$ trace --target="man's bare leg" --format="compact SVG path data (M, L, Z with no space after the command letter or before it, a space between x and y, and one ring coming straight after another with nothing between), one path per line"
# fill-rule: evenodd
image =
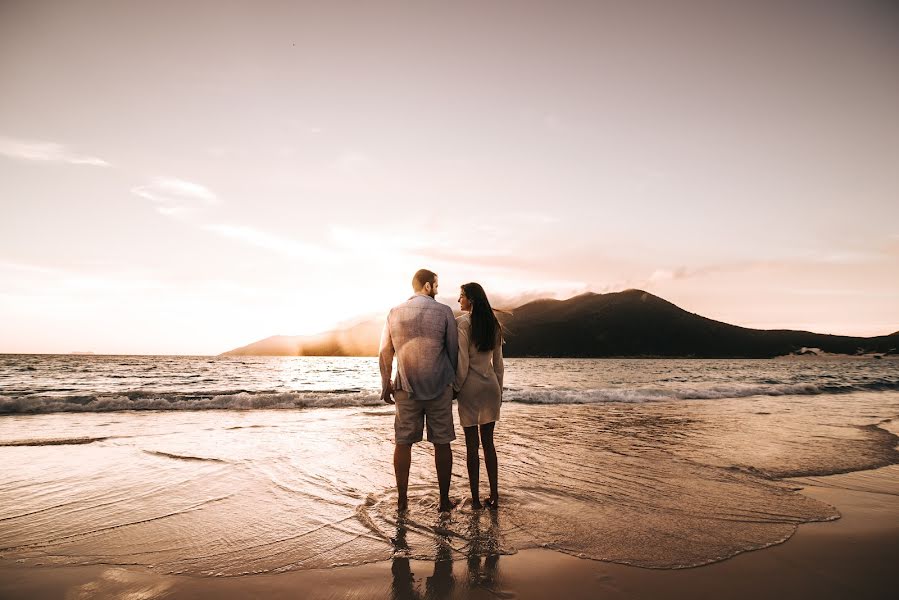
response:
M409 476L411 464L411 455L412 445L396 444L394 455L394 465L398 496L397 509L404 512L408 507L408 496L407 498Z
M435 464L437 473L440 496L440 504L439 511L444 512L451 510L458 502L454 503L449 500L449 490L452 471L453 458L449 443L444 444L434 444L435 456Z

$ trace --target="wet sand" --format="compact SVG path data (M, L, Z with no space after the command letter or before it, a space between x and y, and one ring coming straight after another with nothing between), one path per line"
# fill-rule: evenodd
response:
M0 597L5 599L156 598L429 598L724 598L788 597L793 598L887 598L895 592L895 565L899 564L899 464L880 469L822 477L799 478L790 480L803 487L802 494L836 507L842 516L838 521L802 524L786 543L747 553L714 564L688 569L649 569L583 559L544 549L524 550L516 554L441 562L398 559L356 567L308 570L279 574L217 578L188 576L156 575L151 569L116 566L58 567L0 567Z

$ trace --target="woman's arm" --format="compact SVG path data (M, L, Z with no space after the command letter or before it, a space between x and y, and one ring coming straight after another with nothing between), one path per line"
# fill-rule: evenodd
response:
M502 346L503 340L501 334L499 334L497 342L493 352L493 366L499 385L502 394L504 368Z
M457 392L461 389L467 377L469 366L470 323L465 319L458 320L458 359L455 379L453 385L454 392Z

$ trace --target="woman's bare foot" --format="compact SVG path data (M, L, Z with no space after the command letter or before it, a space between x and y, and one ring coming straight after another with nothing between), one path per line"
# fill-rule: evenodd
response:
M471 505L472 509L479 510L483 508L483 506L478 498L472 498L471 503Z
M484 502L484 506L489 509L494 510L498 509L498 497L491 496Z

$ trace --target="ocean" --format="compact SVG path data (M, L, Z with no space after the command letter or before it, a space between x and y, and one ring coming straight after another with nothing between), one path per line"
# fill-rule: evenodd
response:
M100 412L130 410L183 410L289 408L330 408L380 405L378 364L376 358L324 357L226 357L43 355L0 355L0 414L36 414L56 412ZM530 359L506 359L504 401L527 404L575 404L728 398L753 396L822 395L870 391L899 391L899 360L890 358L884 360L787 358L770 360Z
M854 358L798 358L766 360L507 359L502 417L496 429L502 503L498 512L473 510L466 501L448 515L438 515L432 448L426 443L414 447L408 515L396 515L392 464L393 408L378 401L378 362L373 358L0 355L0 563L22 566L102 564L142 566L162 573L225 576L337 567L404 557L434 560L505 554L540 547L585 558L663 569L698 566L785 541L803 523L837 519L836 508L802 495L797 478L877 468L899 462L899 360ZM459 424L451 495L463 500L469 493Z

